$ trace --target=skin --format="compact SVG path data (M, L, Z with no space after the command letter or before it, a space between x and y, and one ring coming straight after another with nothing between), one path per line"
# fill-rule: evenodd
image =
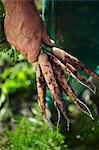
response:
M50 39L46 31L45 26L36 8L33 0L3 0L3 2L6 12L5 20L4 21L4 25L5 33L7 40L10 44L15 46L17 50L19 50L23 55L23 56L27 57L27 58L30 63L34 63L37 59L39 54L39 50L41 42L43 42L47 45L51 47L53 46L53 42Z

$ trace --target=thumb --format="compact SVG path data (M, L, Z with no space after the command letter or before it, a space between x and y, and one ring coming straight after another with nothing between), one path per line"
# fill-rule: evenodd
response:
M42 41L47 45L51 47L53 47L55 43L54 40L50 39L49 35L47 33L45 28L42 35Z

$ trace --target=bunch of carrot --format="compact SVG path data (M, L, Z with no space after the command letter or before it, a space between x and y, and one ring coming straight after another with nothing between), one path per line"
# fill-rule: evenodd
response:
M63 74L65 73L70 76L76 80L84 86L88 88L94 93L95 93L95 86L87 80L87 78L76 71L75 66L78 70L78 68L90 75L99 79L99 75L92 71L88 68L76 58L72 56L63 50L55 47L53 47L51 53L46 51L40 54L38 60L37 68L36 72L37 80L37 87L38 91L39 101L41 107L42 113L42 115L45 115L45 109L46 109L45 105L45 101L46 85L47 85L50 91L51 96L54 102L55 107L62 113L64 117L68 120L68 116L66 112L66 102L63 100L60 88L60 85L65 92L75 104L78 108L81 111L88 115L93 119L92 115L88 107L81 101L77 98L71 86L69 85L67 77Z

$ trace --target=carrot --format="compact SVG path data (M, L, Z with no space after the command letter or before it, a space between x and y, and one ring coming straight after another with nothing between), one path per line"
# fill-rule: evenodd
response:
M63 50L59 48L53 47L52 50L53 50L53 54L61 60L66 64L66 63L70 63L71 65L75 65L75 66L88 74L94 77L99 79L99 75L98 75L93 71L92 71L88 68L80 61L76 58L69 54Z
M47 52L46 52L49 57L54 64L59 68L63 70L66 74L70 76L76 80L81 84L87 88L89 88L89 86L80 81L71 71L72 70L70 70L59 60L53 55L51 53Z
M73 90L68 84L67 82L68 80L62 72L59 71L61 70L56 69L58 70L54 69L54 71L56 78L57 79L59 83L62 87L66 93L71 99L75 104L79 110L91 117L93 119L92 115L90 111L86 105L77 98L76 97ZM86 109L85 111L80 105L81 103Z
M43 77L40 66L41 65L37 64L36 69L36 76L37 84L38 98L39 96L38 101L41 108L41 112L43 117L45 114L45 108L46 110L45 101L45 90L46 90L44 86L43 85L44 80Z
M88 81L88 79L84 76L77 72L77 71L71 64L67 63L66 64L67 68L74 74L75 74L75 75L78 79L83 81L88 84L92 86L91 87L89 87L88 85L89 90L93 92L95 94L96 93L96 89L95 85ZM91 88L92 87L93 87L93 89Z
M65 105L66 105L65 102L61 97L61 93L55 78L54 75L53 70L51 64L48 59L47 55L44 53L43 53L39 55L39 63L43 74L48 87L50 91L51 96L53 99L56 109L59 108L59 109L65 118L67 121L68 119L68 118L66 114Z

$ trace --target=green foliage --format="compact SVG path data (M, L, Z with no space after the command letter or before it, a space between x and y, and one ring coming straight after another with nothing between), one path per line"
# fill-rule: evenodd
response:
M0 2L0 16L3 16L5 12L4 9L4 7L1 1Z
M1 147L2 149L5 148L8 150L41 150L68 150L67 145L64 144L64 136L59 133L55 130L54 131L48 128L45 123L41 121L40 117L38 114L39 118L34 118L33 123L32 123L29 121L24 117L18 117L16 121L17 121L17 126L13 131L7 130L4 132L4 136L5 138L7 137L8 139L7 141L3 146L1 142Z
M30 78L33 79L35 78L35 73L33 72L33 68L25 63L23 62L21 63L14 65L16 66L8 67L2 72L1 77L3 81L4 82L0 85L0 89L1 88L3 93L6 95L7 95L12 92L14 92L19 88L25 87L27 88L31 83Z
M4 52L4 53L8 52L11 47L7 42L4 42L0 43L0 52Z
M4 140L1 140L0 144L0 148L6 150L28 150L26 149L33 150L94 150L92 149L97 150L99 149L99 143L98 145L99 137L99 120L95 120L93 121L89 118L83 115L79 114L72 123L70 131L64 133L64 136L58 132L58 130L49 128L47 123L43 122L40 115L39 108L37 104L33 104L33 110L32 108L33 116L35 116L27 119L26 117L18 116L14 119L15 125L14 129L12 130L6 129L3 134L2 137L3 135ZM62 130L64 130L63 127Z
M19 61L21 62L14 65L14 66L9 63L8 60L4 59L5 60L0 60L0 65L1 63L0 70L1 70L0 79L1 84L0 85L0 109L1 109L3 105L4 108L2 109L6 110L5 109L6 103L8 103L12 96L10 96L12 93L13 96L16 92L16 100L17 98L20 94L24 93L23 98L25 94L24 91L26 88L27 90L26 95L27 93L28 97L32 90L32 94L33 92L36 88L35 71L35 65L31 65L24 61ZM0 113L0 118L1 120L4 115L5 113L6 112L2 110ZM19 90L19 95L17 94L18 92ZM8 109L8 105L6 108L7 109ZM28 91L29 89L29 93L28 95ZM10 97L9 99L9 95Z

